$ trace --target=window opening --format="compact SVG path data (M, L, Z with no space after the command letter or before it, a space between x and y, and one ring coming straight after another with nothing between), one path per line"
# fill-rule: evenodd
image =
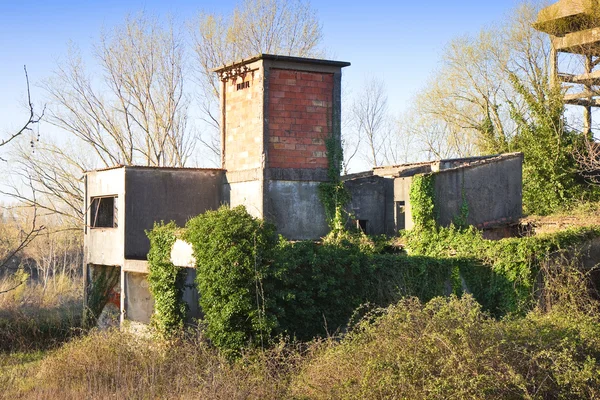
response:
M368 220L356 220L356 228L360 230L364 233L367 233L367 226Z
M100 197L92 198L90 218L90 226L93 228L117 228L117 196L112 196L110 197Z
M399 230L404 230L406 227L406 210L405 201L399 201L397 202L396 203L396 228L399 232Z

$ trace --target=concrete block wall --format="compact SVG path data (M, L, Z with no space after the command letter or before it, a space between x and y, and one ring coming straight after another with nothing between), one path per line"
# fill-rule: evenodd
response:
M230 171L247 170L261 167L263 159L263 109L262 105L264 92L263 83L263 69L253 67L251 71L246 74L223 83L222 88L224 101L224 115L222 116L227 134L223 143L224 157L224 168Z

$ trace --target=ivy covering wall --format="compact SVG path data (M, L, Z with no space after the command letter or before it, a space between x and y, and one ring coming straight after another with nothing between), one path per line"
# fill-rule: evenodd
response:
M567 230L551 234L519 238L510 238L494 241L484 239L481 232L472 227L464 228L455 226L439 227L436 222L434 183L435 174L414 176L411 186L410 197L415 229L405 234L406 249L411 256L425 256L447 261L453 265L455 288L460 280L466 290L470 291L482 306L494 315L499 316L511 313L524 313L533 306L535 299L535 287L539 277L541 264L556 252L573 247L600 236L600 227L593 227ZM469 215L465 205L461 209L461 215Z
M276 236L274 226L251 216L243 206L207 212L189 221L181 237L192 244L197 262L197 280L206 336L227 355L235 357L243 348L265 346L281 335L304 340L326 336L344 328L358 307L368 303L371 307L388 305L405 296L416 296L425 302L437 296L470 292L481 305L494 316L525 312L533 307L535 289L542 261L556 251L583 243L600 235L600 227L565 231L551 235L493 241L485 240L475 228L438 227L435 221L434 174L414 177L410 193L417 228L403 235L407 252L392 249L385 240L370 238L363 234L344 232L336 235L335 240L291 242ZM148 233L151 240L150 265L150 287L156 302L154 325L166 331L176 330L183 324L185 308L182 299L182 271L170 263L168 256L176 237L177 227L173 223L156 225L153 231Z

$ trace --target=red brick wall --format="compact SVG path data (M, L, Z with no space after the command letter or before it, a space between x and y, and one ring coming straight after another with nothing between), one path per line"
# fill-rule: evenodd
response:
M324 139L330 134L332 116L333 74L304 72L292 70L271 69L269 77L269 117L268 132L269 136L268 151L268 162L270 168L327 168L328 164Z
M226 118L225 127L226 131L225 148L225 169L232 171L246 170L261 167L263 150L263 103L262 70L256 70L246 75L245 81L250 83L250 87L238 90L237 84L244 82L241 77L225 82L225 102Z

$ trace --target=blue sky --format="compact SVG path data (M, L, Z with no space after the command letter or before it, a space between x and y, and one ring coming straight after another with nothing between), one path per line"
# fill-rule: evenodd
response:
M357 90L366 76L375 75L386 81L390 106L396 114L406 108L412 96L423 87L437 66L446 43L455 37L467 34L476 34L480 29L500 21L521 2L516 0L490 1L442 1L438 0L420 1L373 1L313 1L312 6L316 9L324 29L324 45L331 58L351 62L352 66L344 69L344 80L350 90ZM26 115L23 64L27 65L32 85L34 103L44 103L44 91L35 85L52 74L58 60L65 57L69 41L75 42L86 53L103 28L110 28L122 22L126 15L141 11L160 16L170 15L182 21L202 10L226 13L233 8L235 1L139 0L70 1L36 0L0 0L0 135L18 126Z

